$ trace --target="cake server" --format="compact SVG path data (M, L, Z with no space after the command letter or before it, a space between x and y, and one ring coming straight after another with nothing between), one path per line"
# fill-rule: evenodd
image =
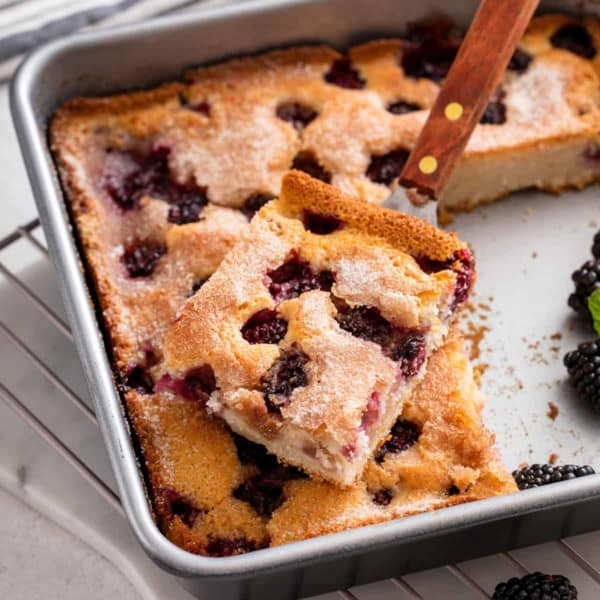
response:
M382 205L416 216L437 224L437 201L441 196L451 176L476 125L481 117L537 7L539 0L482 0L476 14L425 123L416 144L409 157L398 180L398 187Z

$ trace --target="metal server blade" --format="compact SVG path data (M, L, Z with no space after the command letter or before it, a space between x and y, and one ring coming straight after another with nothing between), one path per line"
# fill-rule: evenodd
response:
M416 189L399 186L382 204L383 207L391 209L420 218L427 221L438 227L437 208L437 202L424 195L419 193Z

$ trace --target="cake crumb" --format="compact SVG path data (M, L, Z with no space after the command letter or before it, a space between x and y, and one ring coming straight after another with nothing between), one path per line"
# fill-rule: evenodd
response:
M532 259L536 259L538 257L538 253L535 251L533 251L531 257L532 255Z
M562 333L560 332L556 332L550 336L550 339L553 340L561 340L562 338Z
M549 403L548 401L548 409L547 416L553 421L555 421L559 413L559 409L558 409L557 405L550 401Z
M470 350L470 360L474 360L479 358L481 354L481 350L480 345L486 333L490 331L489 327L485 325L475 325L471 320L467 324L467 330L464 334L464 337L469 344Z
M488 369L489 365L488 363L479 363L473 366L474 378L477 385L480 385L483 376L486 370Z
M555 453L551 453L548 459L548 463L553 465L557 463L559 458L559 455Z

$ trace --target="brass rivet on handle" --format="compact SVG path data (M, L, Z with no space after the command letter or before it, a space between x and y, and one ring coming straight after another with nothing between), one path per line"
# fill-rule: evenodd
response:
M425 174L430 174L436 171L438 164L436 158L428 155L424 157L420 160L418 165L421 172Z
M447 104L444 110L444 114L448 120L455 121L461 117L463 113L463 107L460 103L456 102L452 102Z

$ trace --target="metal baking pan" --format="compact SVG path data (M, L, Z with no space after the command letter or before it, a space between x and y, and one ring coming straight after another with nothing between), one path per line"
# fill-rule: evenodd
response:
M65 302L126 513L142 546L160 566L180 577L183 584L201 598L281 600L360 584L378 579L600 528L600 475L397 520L228 558L208 558L187 553L165 539L154 523L120 399L113 382L110 365L46 137L48 121L59 104L73 96L103 94L146 87L179 76L185 67L278 46L319 41L343 48L358 41L401 32L406 23L434 11L449 11L458 22L467 25L477 1L409 0L270 0L217 8L99 32L81 34L49 44L30 55L18 71L11 88L11 105L16 129ZM486 322L492 329L481 347L490 366L483 383L488 400L487 423L497 432L499 445L509 468L526 461L545 462L551 452L559 454L561 461L600 464L600 421L576 402L565 381L559 354L582 339L580 331L567 328L569 274L588 255L593 221L600 222L596 189L554 197L536 193L521 194L458 218L455 225L461 236L473 244L479 258L479 297L492 305ZM542 1L542 10L581 10L581 1ZM554 331L562 331L561 349L546 347ZM556 421L550 421L545 414L550 400L560 408ZM588 3L584 11L600 15L600 7Z

